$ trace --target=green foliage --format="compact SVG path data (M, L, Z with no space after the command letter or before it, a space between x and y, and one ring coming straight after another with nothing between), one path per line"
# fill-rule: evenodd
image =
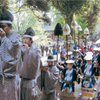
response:
M76 18L78 24L82 27L82 31L79 32L81 38L82 36L83 34L84 36L84 31L87 26L88 28L88 24L87 21L84 21L85 18L81 15L77 15ZM76 35L78 36L78 31L76 31Z
M58 10L53 7L51 7L50 11L51 9L51 16L53 19L52 24L55 25L58 23L62 23L61 24L64 28L65 23L65 19L63 15L61 15L61 14Z
M60 19L61 23L63 22L61 17L63 17L67 24L69 24L70 27L70 25L72 20L73 20L73 14L75 14L76 18L74 18L76 21L77 19L78 24L81 25L82 29L83 29L82 32L80 32L81 35L80 36L84 34L84 30L87 26L89 28L90 34L94 28L95 30L96 23L97 25L98 16L100 9L100 0L72 0L74 1L70 0L62 0L64 1L59 0L53 1L55 0L50 0L50 1L52 5L53 6L57 9L56 11L58 10L58 15L59 15L59 13L60 11L62 16L58 16L55 17L58 17L54 19L57 19L59 21ZM78 33L76 30L76 37ZM57 14L56 15L57 11L55 14L56 16Z
M9 9L8 8L9 3L8 0L0 0L0 14L2 13L2 9L3 10Z
M38 44L42 42L41 41L45 39L47 41L48 41L47 38L49 34L44 34L44 30L42 28L44 23L39 21L39 19L33 14L37 13L38 15L38 12L37 11L33 11L28 8L29 7L23 6L19 11L19 6L14 4L15 3L13 2L11 3L14 5L10 6L12 7L10 8L14 16L13 27L14 31L18 33L23 37L23 35L28 27L32 27L35 32L35 35L39 37L40 38L36 40L36 44L37 42Z
M86 3L86 0L72 0L74 1L70 0L50 0L53 6L57 8L62 14L63 15L67 15L67 17L69 17L74 13L79 13L79 12L81 9L82 6L84 6L82 5Z
M50 9L50 14L52 19L51 24L52 25L56 26L57 23L60 23L62 26L63 28L65 24L65 16L61 15L61 14L55 7L51 6ZM59 36L60 38L64 38L65 41L65 37L63 36Z
M49 10L49 4L47 0L26 0L26 6L28 6L32 11L35 10L36 10L41 13L42 16L38 15L37 14L37 18L41 19L45 22L50 23L50 19L47 17L46 12L50 11ZM43 11L43 15L42 13Z
M30 7L34 8L41 11L45 11L45 12L49 11L49 6L47 1L45 0L26 0L27 6Z
M89 0L86 4L86 5L82 7L82 11L79 13L83 16L81 17L84 17L84 21L87 21L89 30L90 30L91 33L93 29L94 30L95 27L97 23L99 11L100 11L100 1L98 0Z
M83 5L86 3L86 0L72 0L74 1L70 0L57 0L53 1L55 0L50 0L50 1L52 5L53 6L59 11L65 20L65 24L66 22L71 28L71 23L73 19L73 14L79 14ZM73 34L72 30L71 33L72 37L74 37ZM65 36L64 39L66 38ZM59 19L60 19L60 18L59 17Z

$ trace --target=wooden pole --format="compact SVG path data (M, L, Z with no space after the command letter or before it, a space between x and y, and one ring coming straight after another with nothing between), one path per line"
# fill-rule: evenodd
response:
M75 28L74 30L74 45L75 43Z
M79 30L78 32L78 49L79 47Z
M67 53L67 61L68 59L68 35L66 35L66 41Z
M58 48L59 40L59 36L57 36L57 63L58 61Z

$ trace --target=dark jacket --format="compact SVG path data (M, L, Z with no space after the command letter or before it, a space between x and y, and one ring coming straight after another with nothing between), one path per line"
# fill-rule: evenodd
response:
M77 81L77 76L78 74L76 70L74 69L73 68L73 72L72 81L72 89L74 93L75 89L74 91L74 84L75 86L74 81ZM62 73L65 79L65 76L67 68L65 68L62 72ZM62 89L64 82L61 87L61 89ZM65 86L68 87L70 86Z

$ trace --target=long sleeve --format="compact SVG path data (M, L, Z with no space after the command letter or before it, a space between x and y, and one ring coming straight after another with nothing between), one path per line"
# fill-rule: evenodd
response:
M54 92L57 87L58 82L59 72L58 70L54 65L53 68L45 74L45 90L47 94Z
M33 79L37 78L40 74L40 70L41 58L41 54L39 48L37 46L36 47L34 43L32 43L32 46L28 48L27 49L24 53L23 58L23 67L21 68L20 75L24 78Z
M33 71L35 78L37 75L37 78L40 74L41 73L40 68L42 62L41 59L41 54L39 49L38 48L37 46L34 50L33 48L33 51L34 53L32 53L31 58L32 62L31 60L34 70L33 69L34 73ZM35 51L36 52L34 52L34 51Z
M8 37L5 36L3 39L1 39L0 55L1 61L1 66L0 67L2 67L3 72L6 73L11 73L15 74L16 72L16 70L18 70L19 65L20 67L19 63L20 61L19 60L21 57L21 38L19 34L13 33Z

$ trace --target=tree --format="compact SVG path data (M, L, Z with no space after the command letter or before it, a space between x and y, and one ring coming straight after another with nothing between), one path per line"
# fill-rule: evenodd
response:
M0 16L2 12L2 10L4 10L8 9L9 2L7 1L9 0L0 0Z
M27 7L29 9L32 11L33 11L34 15L39 19L40 22L41 20L48 23L50 22L50 19L47 17L46 12L50 11L49 10L49 5L47 1L45 0L9 0L12 6L13 4L18 5L19 5L19 9L15 12L17 13L23 11L23 8ZM37 13L34 13L34 11L37 11Z
M36 36L40 37L39 38L39 39L35 41L39 44L40 44L42 40L43 42L44 38L46 40L45 43L47 43L48 39L49 38L47 38L49 34L44 34L44 30L42 28L44 24L44 21L39 21L39 19L33 14L36 14L34 13L39 14L39 12L35 10L31 10L26 6L21 7L22 5L22 4L17 2L17 3L13 0L11 0L9 8L13 15L14 15L14 19L13 24L14 31L18 33L23 37L23 35L28 27L32 27L35 32ZM20 11L19 9L20 7Z
M60 21L58 20L62 21L61 19L62 15L65 20L65 22L69 24L70 25L73 18L73 14L75 14L75 18L79 25L81 25L81 26L83 30L81 33L80 31L80 36L85 35L83 34L84 32L84 30L87 26L89 29L90 33L94 34L93 33L93 29L94 30L97 23L98 20L99 22L98 17L100 9L100 1L98 0L87 0L89 1L85 0L75 0L71 1L71 0L70 1L68 0L58 1L60 0L53 1L55 0L50 0L52 4L52 6L53 6L59 11L57 12L54 14L58 13L56 14L60 15L59 12L60 11L61 12L61 16L57 16L55 16L60 18L57 18L57 21ZM76 36L77 34L79 32L76 32Z
M73 21L73 14L78 13L81 11L81 7L84 6L82 5L86 3L86 0L72 0L74 1L68 0L62 0L64 1L59 0L53 1L55 0L50 0L51 4L52 2L52 6L53 6L60 11L63 16L65 16L65 23L69 24L70 26L71 24L72 19Z
M58 10L59 10L64 17L65 19L65 23L69 25L70 27L71 25L71 23L73 19L73 15L80 12L82 7L86 2L86 0L72 0L74 1L68 0L62 0L64 1L59 0L53 1L55 0L50 0L50 1L52 5L53 6ZM72 37L74 37L73 32L71 32ZM66 42L67 40L67 35L66 37ZM66 45L66 47L67 47L67 46Z
M88 24L87 28L88 27L90 31L90 34L94 29L97 23L99 11L100 11L100 1L98 0L93 0L89 1L89 3L85 5L81 12L81 14L84 19L85 22L86 20Z

